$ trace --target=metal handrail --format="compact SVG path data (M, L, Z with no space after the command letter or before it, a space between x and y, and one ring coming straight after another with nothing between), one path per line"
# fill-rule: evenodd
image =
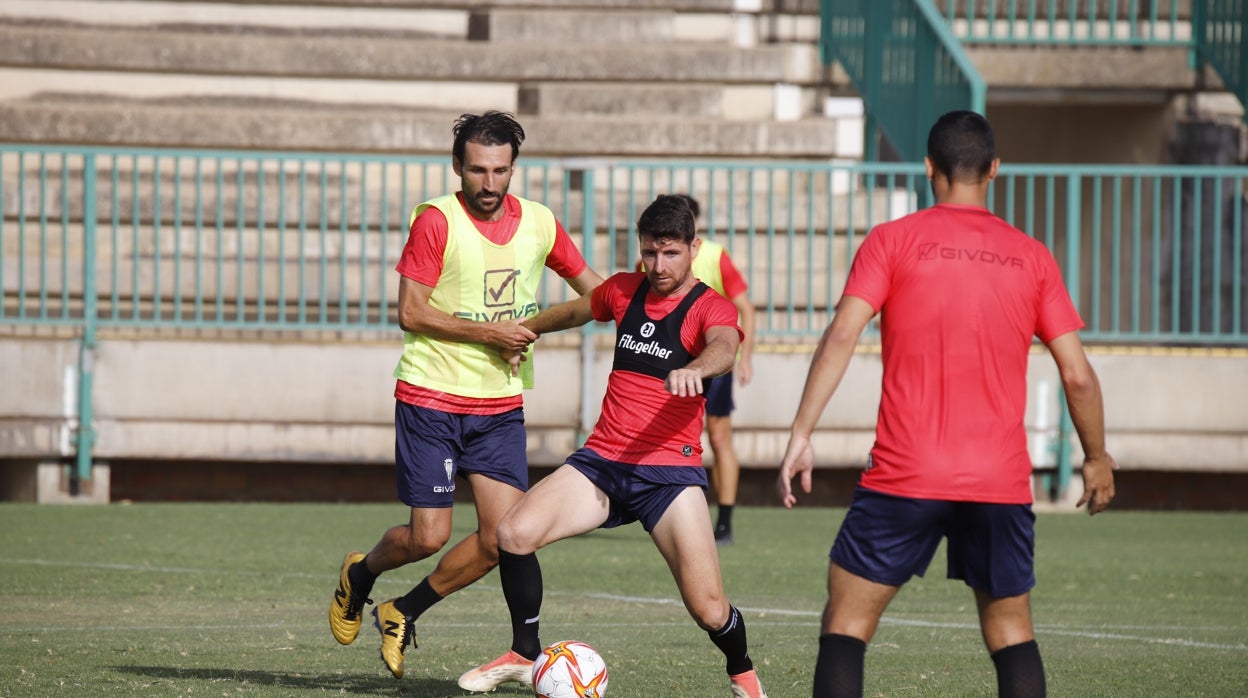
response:
M838 60L863 99L868 123L868 160L874 160L874 132L878 127L904 160L919 160L925 152L927 130L939 115L957 108L985 112L986 87L984 80L930 0L912 0L908 2L878 2L870 0L822 0L821 57L826 66Z

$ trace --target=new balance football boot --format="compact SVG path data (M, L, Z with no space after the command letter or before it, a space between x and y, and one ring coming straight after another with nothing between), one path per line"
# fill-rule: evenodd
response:
M365 595L353 590L349 577L349 570L352 565L364 559L366 554L358 552L350 552L345 557L342 564L338 585L334 593L329 612L329 624L334 637L340 644L349 645L356 639L361 625L361 614L364 604L373 602Z
M402 678L404 673L404 653L409 643L415 650L417 642L412 623L394 604L395 598L376 606L372 613L375 620L375 625L381 636L380 656L395 678Z

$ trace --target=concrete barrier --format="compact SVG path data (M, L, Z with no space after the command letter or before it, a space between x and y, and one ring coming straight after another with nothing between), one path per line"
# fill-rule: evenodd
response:
M190 462L341 463L388 465L393 461L393 368L402 344L397 332L344 340L327 334L262 341L225 336L219 338L102 336L94 358L96 457L100 464L124 460L155 461L173 469ZM1248 470L1248 404L1238 398L1248 390L1248 350L1135 350L1093 347L1090 351L1106 395L1107 444L1125 470L1243 473ZM7 337L0 341L0 374L18 377L14 389L0 390L0 463L25 473L32 463L64 463L73 455L72 434L76 426L77 342L73 338ZM536 357L537 387L525 395L530 459L535 468L558 465L596 418L610 363L610 334L596 335L587 366L575 333L543 338ZM740 458L747 468L772 468L780 460L814 346L763 344L757 350L755 383L739 390L734 421ZM880 360L876 346L862 345L841 387L821 419L814 443L820 468L860 468L871 445L879 394ZM1029 379L1031 399L1025 419L1033 439L1053 438L1057 376L1046 351L1033 351ZM29 491L28 485L10 484L10 491Z

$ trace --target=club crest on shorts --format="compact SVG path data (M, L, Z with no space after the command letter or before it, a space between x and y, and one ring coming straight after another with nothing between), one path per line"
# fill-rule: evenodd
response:
M446 475L446 484L433 486L432 491L438 493L451 493L455 492L456 488L453 478L455 470L454 462L452 458L445 458L442 464Z

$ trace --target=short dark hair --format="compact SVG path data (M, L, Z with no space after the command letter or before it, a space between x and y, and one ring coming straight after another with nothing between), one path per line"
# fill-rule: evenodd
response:
M465 152L465 144L470 141L484 145L493 146L510 144L512 151L512 162L518 157L519 148L525 137L525 131L515 119L513 114L491 110L479 115L466 113L456 120L452 130L454 136L453 157L463 163Z
M930 130L927 145L927 155L936 171L951 179L960 181L973 180L978 181L988 174L995 156L995 146L992 126L984 116L972 111L961 110L948 112L940 117Z
M693 213L684 199L677 195L659 195L642 213L638 220L638 237L649 236L659 240L678 240L692 245L696 232Z
M692 212L695 222L700 216L700 205L698 201L690 195L682 193L677 193L676 196L684 200L686 204Z

